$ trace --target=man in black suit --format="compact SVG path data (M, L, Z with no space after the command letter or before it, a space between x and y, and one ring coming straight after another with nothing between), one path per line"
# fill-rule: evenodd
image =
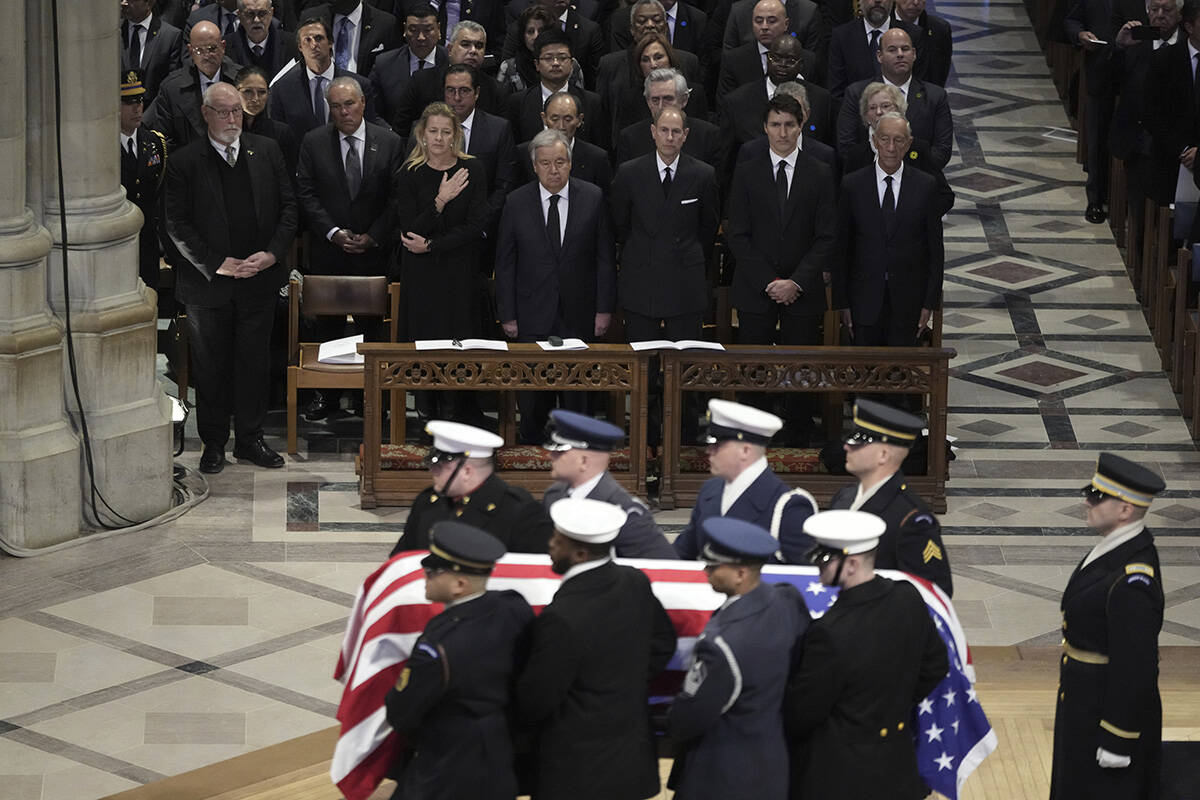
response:
M557 130L544 130L532 139L530 149L538 181L522 186L510 193L501 216L495 264L496 302L504 334L511 339L530 342L552 335L590 340L604 336L611 323L615 291L612 237L604 197L597 186L570 177L572 155L565 136ZM525 443L540 442L552 396L547 392L520 393L517 400L522 407L520 434Z
M354 73L337 68L332 59L332 46L328 24L324 17L309 17L301 23L296 34L302 60L276 79L271 86L270 117L291 127L298 141L302 141L309 131L324 125L329 121L329 111L324 94L334 78L346 76L358 81L366 100L366 119L377 124L385 124L376 116L370 85L366 79Z
M878 58L883 84L897 87L907 102L906 116L909 121L913 138L928 143L930 156L936 169L943 170L952 155L953 141L953 122L947 94L940 86L925 82L913 76L915 54L908 32L894 27L881 36ZM837 142L839 153L845 156L852 149L863 142L866 135L859 108L861 95L866 86L876 79L864 79L848 86L841 102L837 123Z
M910 43L920 39L906 22L895 20L892 16L893 0L863 0L863 18L849 21L834 28L831 34L827 85L835 100L840 103L845 90L850 84L863 80L877 79L881 75L878 55L882 35L893 27L903 28L910 33ZM925 66L922 54L918 50L914 72L917 77L923 77Z
M548 544L553 570L564 577L554 597L531 626L531 656L516 685L516 709L522 719L536 728L536 781L532 796L549 800L638 800L658 794L660 786L658 765L646 707L648 686L675 654L676 638L674 627L644 574L639 569L611 562L611 546L627 516L619 507L595 500L568 498L557 501L549 510L556 529Z
M572 52L581 66L587 88L595 90L597 83L597 72L601 59L606 53L605 41L599 24L584 14L580 8L570 0L548 0L543 3L560 22L561 29L570 39ZM517 18L524 5L511 18L506 33L501 57L506 59L514 56L523 33L517 30Z
M1063 26L1069 41L1083 49L1083 68L1085 72L1087 96L1084 105L1084 120L1087 150L1085 160L1087 205L1084 219L1095 224L1102 223L1106 218L1104 207L1107 194L1109 150L1109 131L1115 104L1115 81L1112 43L1115 32L1111 27L1111 0L1077 0L1064 19Z
M838 241L836 252L841 263L832 270L833 307L842 310L842 319L857 346L915 346L919 335L941 303L944 256L942 225L938 210L937 181L925 171L907 168L903 161L913 140L907 119L891 111L878 119L873 137L877 153L876 163L844 176L839 200Z
M410 7L405 13L403 35L406 44L396 49L380 53L376 59L369 76L378 104L379 115L385 120L391 121L399 107L411 76L416 72L437 67L444 67L447 63L447 52L439 43L441 35L437 20L437 12L429 4L421 3Z
M555 92L568 91L568 82L572 69L573 50L570 38L558 29L550 28L542 31L534 42L532 50L536 70L540 79L538 84L508 98L508 118L513 126L515 137L520 141L528 141L543 128L541 116L547 99ZM603 121L600 97L590 90L576 89L570 91L582 102L584 117L588 122L582 129L579 136L601 147L607 147L608 138L604 138L608 127Z
M616 150L616 163L620 165L631 159L652 153L655 149L651 121L663 108L672 107L685 111L691 91L683 74L671 68L661 68L653 71L646 77L644 94L652 119L630 124L619 133ZM726 145L717 126L701 118L688 116L689 129L683 144L683 153L708 164L718 172L724 169L727 156Z
M692 5L678 0L670 0L662 3L668 38L674 48L700 54L707 22L707 17L704 12ZM630 6L631 19L626 19L622 8L614 11L611 29L609 51L613 52L622 51L634 42L631 29L641 30L644 23L635 18L640 14L646 14L649 9Z
M730 298L739 315L738 344L817 345L821 340L821 322L827 306L823 273L834 256L835 190L832 168L799 147L804 115L803 107L793 97L777 95L769 101L761 119L769 144L769 152L746 160L735 167L728 206L727 241L736 261ZM784 437L805 445L812 432L813 404L789 396L785 415L790 429Z
M313 274L387 276L397 223L394 212L394 177L405 157L401 139L388 129L364 121L365 98L357 81L346 76L334 79L326 93L332 123L308 132L301 146L297 178L297 195L310 236L309 272ZM345 315L317 318L314 333L319 341L328 341L345 335ZM336 405L337 395L318 391L304 412L308 420L323 419ZM382 339L381 318L356 319L355 323L368 340Z
M487 178L489 217L485 229L488 240L493 241L506 196L515 187L517 178L516 151L511 126L507 120L477 108L479 92L479 72L466 63L448 67L444 77L445 101L457 115L464 134L464 151L482 161Z
M208 128L201 115L202 95L212 84L222 82L233 85L239 66L225 56L225 44L216 26L210 22L199 22L192 31L192 40L186 48L192 62L186 67L173 71L161 85L159 93L146 115L145 123L165 134L170 154L192 140L206 137Z
M296 57L293 33L285 31L279 20L275 19L270 0L240 0L237 14L240 22L236 32L227 41L227 50L234 61L245 66L257 66L264 70L269 77L274 77L282 68Z
M417 121L429 103L444 100L444 72L447 65L468 64L477 70L482 70L487 43L487 31L476 22L466 20L459 23L452 32L447 50L447 64L433 69L422 69L411 75L391 122L394 129L402 135L410 134L413 123ZM491 76L481 72L478 76L479 88L478 107L494 115L505 116L508 106L508 90Z
M121 156L121 181L128 199L142 211L144 220L139 236L139 274L145 284L152 289L158 289L160 251L158 235L158 219L159 195L166 164L166 141L162 134L142 124L144 88L141 83L141 74L134 69L121 74L121 102L119 119Z
M165 21L161 15L155 13L156 0L121 0L122 25L121 32L121 71L138 70L143 74L142 84L145 91L143 106L149 106L154 100L161 83L179 64L181 59L182 33L178 28Z
M305 13L309 16L321 16L332 20L331 30L334 47L334 62L339 68L364 76L369 74L378 55L400 46L400 29L394 16L359 0L334 0L330 3L314 6Z
M242 132L241 97L233 86L218 82L205 91L202 112L208 135L170 155L165 184L166 229L184 261L177 265L176 298L186 306L196 387L198 430L204 446L199 469L210 474L222 471L231 415L235 430L234 457L265 467L282 467L283 459L263 442L262 425L268 402L270 341L276 303L287 274L284 261L297 228L297 208L282 153L273 140ZM201 33L197 25L192 39Z
M926 0L897 0L894 9L894 19L905 22L918 32L919 39L914 42L918 50L923 52L926 69L924 77L926 81L944 87L949 77L953 52L952 29L946 20L938 16L930 14L926 11Z
M1144 213L1144 201L1151 191L1154 159L1152 141L1146 122L1150 112L1146 102L1148 75L1153 54L1163 47L1175 44L1180 36L1180 11L1175 0L1151 0L1146 9L1148 20L1128 19L1119 26L1115 41L1122 59L1120 98L1115 110L1110 131L1110 152L1124 162L1127 177L1128 209L1131 220L1131 230L1141 232ZM1156 27L1161 39L1134 41L1132 30L1145 24ZM1113 12L1119 12L1124 4L1117 3Z
M717 84L716 98L722 98L731 91L746 84L761 81L767 73L767 53L770 46L780 36L788 35L789 19L780 0L758 0L753 9L752 22L753 39L722 50L720 57L720 73ZM805 48L800 72L812 81L820 82L822 69L816 52Z
M829 166L834 174L835 185L840 182L842 165L834 148L812 137L804 138L802 134L797 143L803 150ZM804 130L811 111L805 87L798 82L788 81L777 86L777 94L790 96L798 101L805 116L801 126ZM769 149L769 138L764 134L741 145L737 153L735 164L757 155L766 153Z
M820 11L820 6L811 0L788 0L786 4L780 3L783 13L784 31L801 41L806 50L819 54L824 53L827 47L829 31ZM761 0L737 0L732 4L723 34L723 50L729 50L756 40L761 41L758 35L758 27L766 21L760 21ZM778 10L772 9L771 14L778 14Z
M768 73L764 79L742 86L725 96L721 110L721 125L724 138L733 149L762 135L762 121L767 101L775 95L778 85L793 81L802 85L806 90L810 111L802 133L807 136L832 145L834 133L831 114L831 98L828 92L814 83L798 76L803 57L802 46L791 36L781 36L774 41L769 49L767 65Z
M183 30L184 44L190 42L191 34L196 24L206 21L216 25L222 36L227 41L231 40L241 23L237 15L238 5L238 0L214 0L206 4L198 6L194 6L188 15Z
M579 107L580 101L575 95L564 90L551 95L546 101L542 116L544 128L561 131L566 138L572 154L571 165L571 177L588 182L600 188L603 195L608 196L613 174L609 154L597 146L575 135L586 121ZM530 141L518 144L518 165L522 175L521 184L536 180L533 161L530 154Z
M1200 1L1186 0L1181 13L1182 34L1174 45L1159 48L1152 56L1146 90L1147 115L1146 124L1153 138L1154 165L1149 195L1161 204L1174 202L1177 183L1181 170L1194 171L1197 149L1200 144L1200 110L1194 86L1192 52L1200 49Z

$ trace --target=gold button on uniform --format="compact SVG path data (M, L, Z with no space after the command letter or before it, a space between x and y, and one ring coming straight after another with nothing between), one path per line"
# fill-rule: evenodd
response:
M904 730L905 724L904 722L900 722L897 726L897 730L901 731Z
M886 737L888 734L888 729L883 727L880 731L880 737Z
M1063 665L1067 664L1068 658L1065 654L1062 658L1062 663Z

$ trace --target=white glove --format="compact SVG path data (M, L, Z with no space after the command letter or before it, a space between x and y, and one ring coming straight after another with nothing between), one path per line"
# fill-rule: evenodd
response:
M1131 757L1116 754L1099 747L1098 746L1096 756L1098 764L1101 768L1123 768L1128 767L1131 763Z

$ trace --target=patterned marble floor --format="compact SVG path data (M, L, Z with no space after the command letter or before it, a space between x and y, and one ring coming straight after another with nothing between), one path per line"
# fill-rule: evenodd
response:
M955 603L972 645L1058 644L1058 597L1074 564L1091 546L1077 493L1102 449L1121 450L1163 472L1169 487L1148 518L1159 539L1168 597L1162 645L1200 645L1200 461L1164 376L1108 228L1085 223L1083 177L1074 159L1074 140L1021 3L960 1L938 4L955 29L955 71L949 90L956 122L956 152L948 172L959 201L947 219L946 342L957 350L950 390L950 433L958 438L944 524L956 583ZM306 451L278 472L233 465L211 480L211 498L172 524L27 560L0 558L0 800L89 800L332 725L339 691L331 677L344 618L360 579L389 552L406 511L358 509L350 454ZM659 513L663 525L679 526L688 512ZM199 455L193 448L179 460L195 468Z

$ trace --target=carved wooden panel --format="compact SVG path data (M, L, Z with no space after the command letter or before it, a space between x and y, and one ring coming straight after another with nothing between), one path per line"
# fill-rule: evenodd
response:
M381 390L401 386L411 389L452 388L481 388L585 390L628 390L633 382L636 362L559 360L548 357L544 359L492 358L416 359L394 360L382 363L379 383Z
M732 388L765 390L850 391L861 390L911 392L929 392L931 384L930 365L889 363L847 363L843 361L815 361L811 359L792 361L778 359L773 361L742 361L716 360L683 364L680 377L681 389L717 391Z

